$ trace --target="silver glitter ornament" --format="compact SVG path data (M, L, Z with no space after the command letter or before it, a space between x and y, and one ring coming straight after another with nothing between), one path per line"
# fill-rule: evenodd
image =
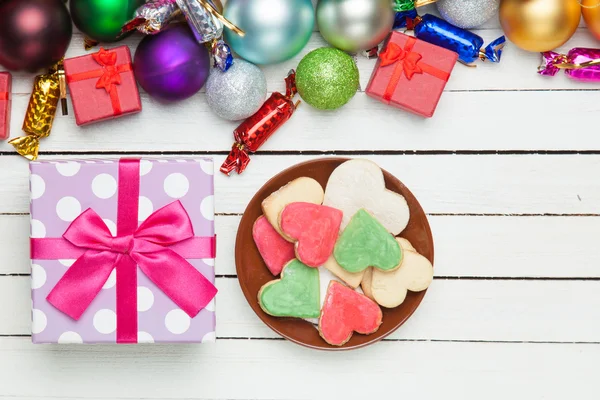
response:
M267 92L267 86L265 77L261 69L254 65L241 59L237 59L226 73L217 68L213 68L206 84L206 92L208 103L213 112L222 118L233 121L242 120L251 116L261 107L265 100Z
M441 17L456 26L468 29L480 26L497 14L499 7L500 0L438 0L436 4Z
M349 52L356 52L372 48L385 39L392 29L395 15L391 0L319 0L316 11L317 23L321 34L328 43L337 48Z

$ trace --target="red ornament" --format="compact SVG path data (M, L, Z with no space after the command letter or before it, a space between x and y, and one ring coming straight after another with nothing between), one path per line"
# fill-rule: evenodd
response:
M239 174L243 172L250 161L249 152L253 153L257 151L286 121L290 119L300 102L293 103L292 99L297 92L295 81L295 71L291 70L286 79L286 94L284 95L278 92L274 92L265 102L261 108L253 115L240 124L234 131L235 142L230 153L220 169L221 172L228 175L235 170Z

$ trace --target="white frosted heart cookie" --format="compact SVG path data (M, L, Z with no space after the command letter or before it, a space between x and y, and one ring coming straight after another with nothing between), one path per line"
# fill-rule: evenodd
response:
M371 284L371 289L374 300L383 307L393 308L403 303L409 290L413 292L418 292L426 289L432 281L433 277L433 266L424 256L412 251L405 251L401 267L396 270L389 272L384 272L373 268Z
M261 205L264 214L267 219L279 234L287 240L293 242L294 240L283 234L279 225L279 215L288 204L296 202L303 202L317 204L322 204L324 197L324 191L320 184L314 179L306 177L300 177L290 182L273 193L263 201Z
M333 255L331 255L327 261L323 265L323 267L330 271L333 274L343 281L349 286L355 289L360 285L365 271L363 271L356 273L352 273L347 271L338 264Z
M383 173L375 163L364 159L355 159L345 162L336 168L331 175L327 184L323 204L332 207L342 210L344 215L341 227L342 231L346 226L352 217L359 209L363 208L370 212L391 234L397 235L405 229L410 219L410 212L405 198L401 195L386 189Z

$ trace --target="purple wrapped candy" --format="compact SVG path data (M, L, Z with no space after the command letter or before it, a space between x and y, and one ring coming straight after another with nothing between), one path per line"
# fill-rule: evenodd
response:
M596 82L600 81L600 49L582 48L573 48L565 55L550 51L542 53L542 64L538 69L538 73L542 75L553 76L562 68L565 72L570 78L581 81L590 82Z

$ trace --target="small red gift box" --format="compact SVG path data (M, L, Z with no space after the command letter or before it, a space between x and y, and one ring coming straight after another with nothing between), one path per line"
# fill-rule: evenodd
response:
M92 54L64 60L64 66L67 82L71 96L77 125L83 125L117 117L128 114L140 112L142 108L139 94L133 71L130 51L127 46L121 46L116 48L108 50L101 48L99 52Z
M366 90L366 94L383 102L425 117L432 117L453 68L458 58L458 54L451 51L398 32L392 32L384 50L380 55Z
M10 134L11 103L12 79L12 75L8 72L0 72L0 140L4 140L8 138Z

